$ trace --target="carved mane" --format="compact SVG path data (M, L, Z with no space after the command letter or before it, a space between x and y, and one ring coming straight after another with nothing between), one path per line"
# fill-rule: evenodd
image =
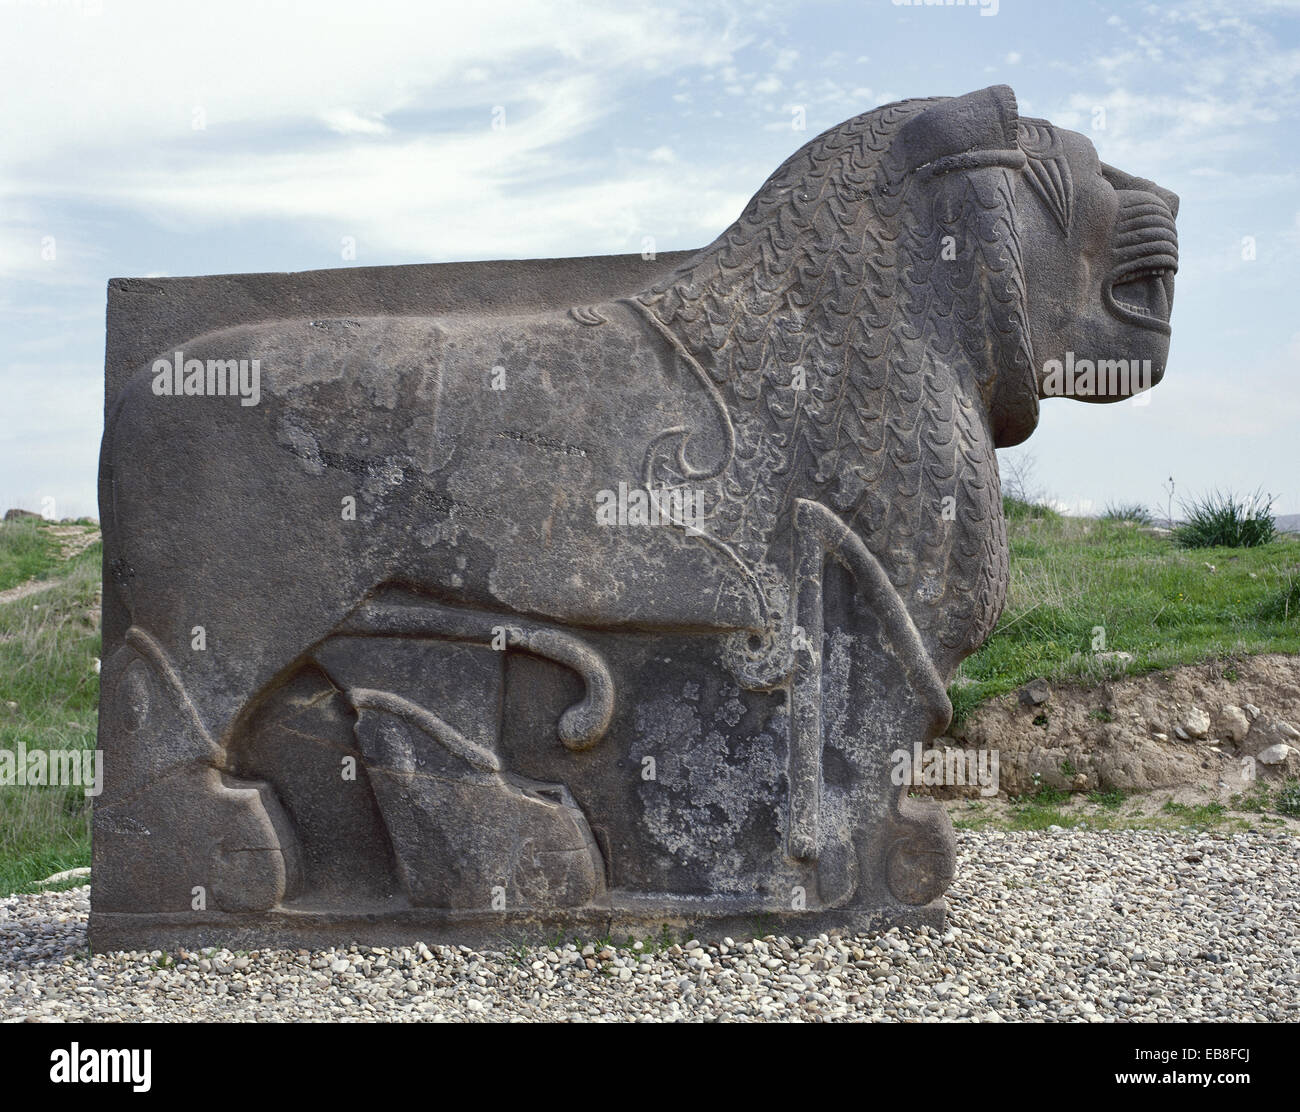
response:
M812 498L833 508L867 543L902 596L937 663L949 670L989 634L1004 604L1006 546L994 447L1023 441L1038 419L1020 249L1014 221L1015 186L1026 160L1018 141L1014 96L1002 86L955 100L909 100L862 114L816 137L783 163L719 239L632 301L666 334L712 389L732 442L713 452L716 466L699 466L711 448L680 429L676 463L654 460L655 481L710 485L708 536L769 585L778 581L772 549L797 498ZM772 610L783 606L767 587Z

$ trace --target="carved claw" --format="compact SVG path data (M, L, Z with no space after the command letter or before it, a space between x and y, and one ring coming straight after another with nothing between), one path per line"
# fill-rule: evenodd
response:
M952 882L955 872L956 848L951 822L945 810L936 803L924 804L904 796L900 799L895 817L894 836L889 845L886 862L886 880L891 893L904 904L922 906L940 897Z

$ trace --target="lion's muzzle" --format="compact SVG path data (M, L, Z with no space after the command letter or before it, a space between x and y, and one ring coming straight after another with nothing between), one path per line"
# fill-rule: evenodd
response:
M1129 324L1168 334L1174 293L1174 276L1178 267L1176 217L1178 206L1178 196L1143 179L1132 178L1106 167L1107 176L1115 186L1119 201L1112 253L1112 264L1104 286L1104 296L1111 311Z

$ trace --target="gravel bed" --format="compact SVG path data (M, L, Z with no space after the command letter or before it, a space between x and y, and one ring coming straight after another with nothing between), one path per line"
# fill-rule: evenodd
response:
M1295 1021L1300 1018L1300 943L1295 928L1300 887L1300 838L1290 835L1131 831L959 832L958 878L949 892L949 930L779 939L702 946L692 940L654 952L592 943L505 953L441 947L303 951L132 953L87 957L88 888L0 899L0 1017L9 1020L520 1020L891 1019L1004 1020L1213 1019Z

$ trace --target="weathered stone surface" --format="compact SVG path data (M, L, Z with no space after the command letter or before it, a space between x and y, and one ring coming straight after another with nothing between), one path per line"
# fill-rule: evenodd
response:
M1221 711L1221 732L1225 739L1235 744L1239 743L1245 739L1250 728L1250 721L1246 714L1240 707L1233 705L1225 705Z
M1241 749L1245 754L1259 756L1265 750L1280 745L1285 747L1300 748L1300 733L1288 722L1275 715L1261 713L1252 723L1246 738L1241 744Z
M1051 696L1051 687L1043 678L1036 678L1021 688L1018 694L1020 704L1027 707L1035 707L1040 706L1048 702Z
M1182 721L1179 725L1188 738L1198 740L1205 738L1211 728L1211 720L1209 714L1200 708L1192 705L1184 714Z
M101 731L106 786L96 803L92 927L94 945L480 941L537 932L684 929L702 935L941 921L955 857L943 810L909 798L893 766L949 723L946 683L995 626L1006 593L1007 549L994 450L1031 434L1042 396L1114 401L1162 376L1176 256L1173 195L1101 164L1086 138L1018 115L1011 90L999 86L959 98L901 102L855 117L796 151L713 245L674 255L111 282L100 505L106 546ZM1149 372L1107 384L1103 359Z
M1278 743L1267 747L1259 752L1257 758L1260 763L1267 765L1281 765L1298 752L1293 747Z

